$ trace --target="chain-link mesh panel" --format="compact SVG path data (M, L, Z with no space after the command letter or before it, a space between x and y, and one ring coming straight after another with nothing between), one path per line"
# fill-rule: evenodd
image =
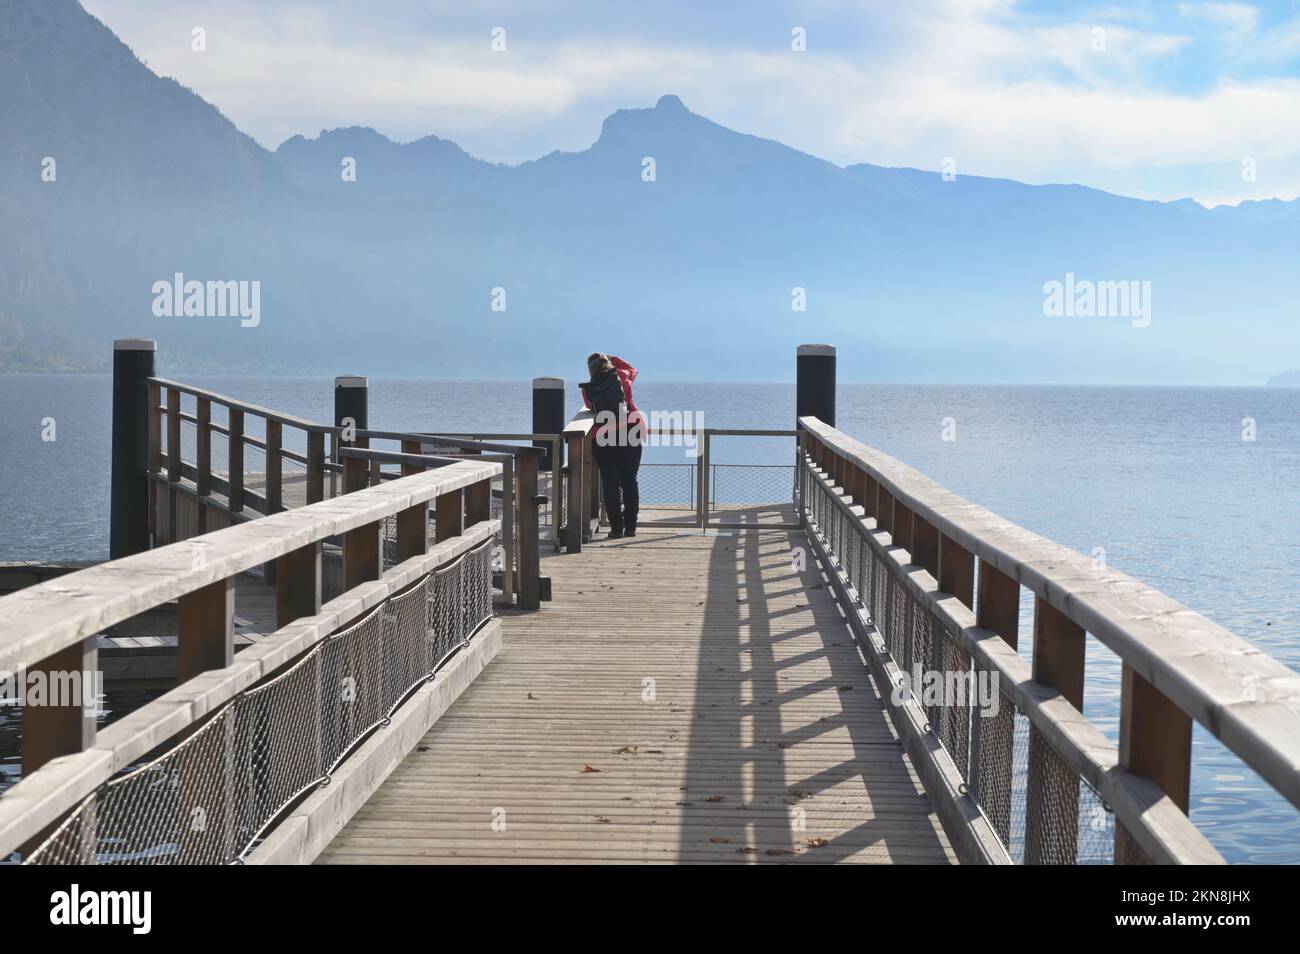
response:
M244 448L244 482L245 490L256 494L265 499L267 491L266 454L264 449L246 442Z
M966 692L950 702L936 718L931 718L932 725L941 743L949 753L963 780L969 785L969 746L971 730L972 708L970 701L970 693ZM954 636L936 623L934 648L937 668L946 674L960 674L971 681L979 675L973 669L970 655Z
M433 669L429 636L427 610L429 581L427 577L417 584L385 604L383 617L386 667L384 678L385 715L389 717L415 687L426 681Z
M210 431L210 470L212 474L224 480L228 478L229 472L229 440L226 434L214 430Z
M764 504L789 505L792 483L792 465L741 464L713 464L711 468L711 492L710 507L715 510Z
M685 511L694 511L696 507L696 467L694 463L643 463L638 473L638 485L641 508L651 507L662 510L679 509Z
M430 637L430 655L435 669L460 647L463 636L464 602L462 582L463 559L441 568L430 575L428 593L428 625Z
M307 466L303 463L282 455L282 472L281 499L284 509L294 509L307 505Z
M997 711L979 712L972 717L972 743L970 779L971 794L983 812L1004 846L1010 847L1011 837L1013 761L1017 716L1012 700L1005 695L1000 695Z
M281 675L238 696L232 703L235 719L234 766L236 814L241 847L248 844L298 796L324 778L328 767L322 747L322 698L320 645Z
M383 617L379 607L364 619L320 644L320 686L322 709L322 747L329 771L349 752L356 742L387 717L384 693L383 639Z
M1114 814L1098 793L1087 781L1080 779L1079 800L1079 824L1075 865L1109 865L1115 863L1115 830L1116 822Z
M235 828L232 777L234 746L232 711L228 706L158 758L115 779L82 802L62 825L25 860L30 864L215 864L230 860Z

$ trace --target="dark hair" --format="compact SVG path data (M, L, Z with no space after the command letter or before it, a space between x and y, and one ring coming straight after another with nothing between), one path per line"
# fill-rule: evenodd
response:
M587 361L589 371L596 372L592 370L593 365L598 366L598 371L607 371L612 369L613 365L608 355L604 353L594 352L588 356Z

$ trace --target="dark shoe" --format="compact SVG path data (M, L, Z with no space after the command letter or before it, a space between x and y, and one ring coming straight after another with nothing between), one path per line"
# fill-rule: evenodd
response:
M636 528L628 528L625 532L624 536L631 537L636 537Z
M625 536L624 531L620 530L611 530L605 539L610 540L619 539Z

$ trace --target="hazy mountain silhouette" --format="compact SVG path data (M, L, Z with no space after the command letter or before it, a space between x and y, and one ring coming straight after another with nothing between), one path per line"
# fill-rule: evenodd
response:
M1296 304L1288 286L1300 235L1300 202L1245 203L1234 209L1127 199L1080 186L1046 186L863 164L843 168L772 141L735 132L690 112L676 96L609 115L592 147L511 166L483 162L436 135L401 145L360 126L291 138L271 153L240 132L217 109L170 79L158 78L74 0L0 1L0 209L0 367L73 366L104 360L115 335L158 337L169 369L355 371L440 376L519 376L573 372L594 347L628 354L661 378L789 376L795 343L821 339L841 345L843 376L904 380L1260 381L1266 357L1300 347ZM261 324L247 329L231 318L155 318L152 285L178 272L192 279L261 281ZM1043 285L1069 273L1084 281L1151 281L1152 324L1136 329L1126 318L1045 318ZM57 161L57 181L41 181L45 156ZM791 310L794 288L806 289L807 311ZM505 289L506 311L493 311L495 289ZM341 175L345 158L355 162L355 182Z

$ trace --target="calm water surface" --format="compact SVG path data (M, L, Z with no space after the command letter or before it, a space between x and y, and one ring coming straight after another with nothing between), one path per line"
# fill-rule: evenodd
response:
M839 390L838 425L842 430L910 464L956 492L1026 527L1141 578L1238 634L1298 672L1300 664L1300 390L1249 388L1180 388L845 385ZM107 376L0 375L0 559L104 558L107 553L111 382ZM1193 818L1218 849L1233 862L1300 862L1300 814L1199 727L1194 737ZM371 380L370 424L383 429L529 431L531 422L529 382ZM707 427L787 428L793 425L793 385L656 382L642 378L636 390L642 408L702 412ZM332 417L332 380L296 378L204 378L193 383L318 421ZM1117 731L1120 665L1108 651L1090 639L1085 711L1113 739ZM765 464L788 459L788 443L734 438L715 442L715 461ZM682 449L656 448L646 460L662 463L684 460ZM57 440L42 441L43 420L53 418ZM1242 440L1244 418L1255 420L1256 440ZM944 419L953 418L957 440L943 440ZM580 404L576 385L568 398L571 409Z

